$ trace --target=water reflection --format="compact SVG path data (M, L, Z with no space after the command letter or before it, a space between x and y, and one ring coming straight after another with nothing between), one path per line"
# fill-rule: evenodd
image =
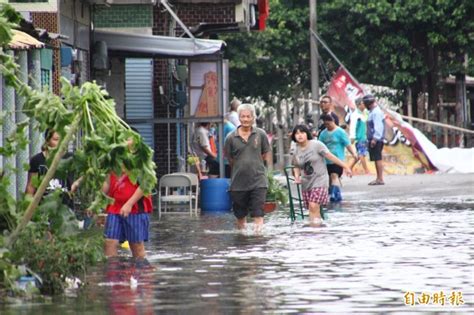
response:
M100 287L105 287L107 292L106 297L106 303L110 314L130 315L137 314L153 314L153 294L154 268L145 260L134 261L133 259L114 258L108 260L105 266L103 274L105 275L104 281L97 284Z
M370 312L386 313L433 312L442 314L452 311L472 313L474 307L473 254L474 203L447 202L439 203L397 202L376 201L346 202L329 210L326 226L317 228L308 226L306 221L290 222L287 212L276 212L266 217L265 229L261 235L255 235L251 224L243 233L235 229L235 220L230 213L204 214L194 219L184 214L167 214L152 221L152 241L147 247L150 266L138 266L127 258L113 261L91 273L88 280L89 286L74 299L61 298L52 304L35 305L35 313L44 314L55 312L67 313L84 312L88 313L141 314L163 313L204 314L312 313L317 312L339 313ZM434 305L405 306L404 294L409 291L417 293L442 291L447 295L454 291L462 291L465 304L459 307ZM130 285L131 275L138 280L136 288ZM24 305L14 310L26 310ZM14 309L9 307L6 314Z

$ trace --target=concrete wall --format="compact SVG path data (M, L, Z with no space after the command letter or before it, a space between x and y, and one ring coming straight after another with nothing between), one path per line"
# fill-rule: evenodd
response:
M61 34L66 36L69 38L63 40L63 42L83 50L89 51L90 47L90 35L91 13L90 6L86 1L72 0L62 0L59 5L59 18Z
M123 58L110 58L111 65L111 69L110 74L106 79L106 86L109 93L114 99L116 103L116 109L117 113L120 117L124 117L124 109L125 87L125 63Z

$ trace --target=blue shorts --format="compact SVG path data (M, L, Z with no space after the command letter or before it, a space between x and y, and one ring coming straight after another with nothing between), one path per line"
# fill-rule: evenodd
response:
M356 142L355 147L356 145L357 154L360 156L366 156L368 153L368 141L359 141L361 142Z
M139 214L131 214L126 218L118 214L108 214L105 225L104 234L105 238L110 239L118 240L121 242L127 241L130 243L140 243L148 240L149 234L148 235L149 223L149 213L141 213Z

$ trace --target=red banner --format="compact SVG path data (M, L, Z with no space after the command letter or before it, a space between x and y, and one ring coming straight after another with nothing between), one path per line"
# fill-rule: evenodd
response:
M259 26L258 30L259 29L261 31L265 30L266 26L266 21L268 18L270 9L269 0L259 0L258 2L259 22L258 20Z
M351 111L355 109L355 100L360 97L364 96L364 91L356 81L352 79L348 72L342 67L340 67L332 79L328 89L327 94L332 97L334 106L338 108L344 109L348 107Z
M412 130L412 126L407 123L403 124L398 120L394 116L390 111L386 111L385 122L385 143L383 156L385 172L388 174L412 174L418 172L424 172L428 170L432 170L433 166L427 158L425 153L420 146ZM355 100L364 95L363 89L349 74L344 68L340 67L331 80L327 93L333 99L334 111L339 117L341 124L348 123L349 114L355 109ZM357 167L354 171L362 173L362 169ZM373 169L372 163L369 163L369 168Z

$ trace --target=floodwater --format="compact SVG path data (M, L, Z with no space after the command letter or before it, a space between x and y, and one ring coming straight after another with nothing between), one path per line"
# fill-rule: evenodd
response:
M94 269L88 276L88 286L79 292L70 292L68 296L58 297L47 303L12 305L0 311L3 314L83 314L277 314L330 313L376 313L387 314L460 312L467 314L474 312L474 244L474 200L454 200L440 202L430 201L370 200L344 203L330 208L325 227L309 227L305 219L290 223L287 211L282 210L266 216L265 229L261 235L254 235L252 223L244 233L234 230L234 218L231 213L202 214L196 218L185 214L164 214L160 221L155 216L151 228L152 238L148 246L149 266L137 266L128 258L121 258Z

